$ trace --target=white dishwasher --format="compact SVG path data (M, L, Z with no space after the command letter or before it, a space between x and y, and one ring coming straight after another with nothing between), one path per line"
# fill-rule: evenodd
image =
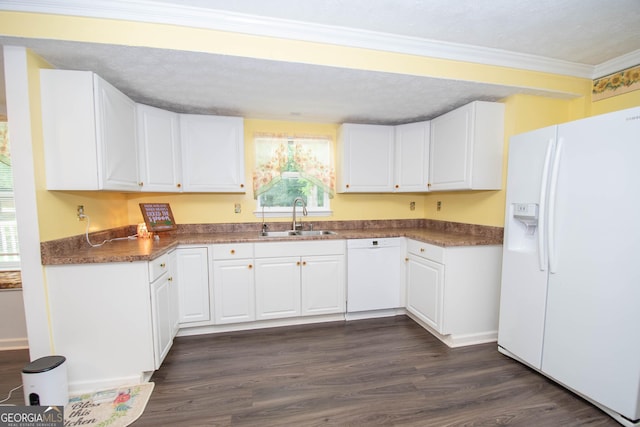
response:
M354 312L396 308L401 306L401 267L402 263L401 248L401 238L373 238L371 239L353 239L347 240L347 312Z

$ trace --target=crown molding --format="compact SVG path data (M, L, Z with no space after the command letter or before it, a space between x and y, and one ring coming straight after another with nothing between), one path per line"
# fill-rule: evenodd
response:
M640 49L610 60L596 66L593 75L593 79L599 78L640 64Z
M211 9L141 0L1 0L0 10L114 19L153 23L158 23L255 35L369 49L428 57L558 74L591 79L598 67L509 51L378 32L258 16Z

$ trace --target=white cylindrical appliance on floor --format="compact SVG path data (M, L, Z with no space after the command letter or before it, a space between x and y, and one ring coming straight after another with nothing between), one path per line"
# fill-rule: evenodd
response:
M25 405L30 406L65 406L68 402L69 397L68 390L67 370L65 357L56 355L43 357L31 362L24 367L22 371L23 390L24 390Z

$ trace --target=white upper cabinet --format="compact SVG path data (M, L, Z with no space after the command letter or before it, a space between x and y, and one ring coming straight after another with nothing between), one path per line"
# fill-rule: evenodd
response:
M484 102L476 101L431 120L431 131L429 173L429 186L431 191L466 190L498 190L502 188L502 172L504 137L504 105L500 103Z
M382 193L397 192L428 192L428 170L430 123L426 121L396 126L345 124L341 127L338 143L340 168L338 192Z
M353 124L343 124L340 129L338 141L338 160L339 164L338 183L338 192L393 192L394 127L390 126Z
M141 190L147 192L180 192L182 185L182 172L179 121L179 114L138 103L136 109L139 156L139 178Z
M230 117L183 114L180 117L180 127L182 150L183 192L226 192L245 193L244 140L243 119L239 117Z
M132 100L95 74L85 71L41 70L41 97L47 190L107 190L138 191L138 152L136 142L136 127L135 104Z
M424 121L395 126L395 178L394 191L399 192L423 192L428 191L429 142L430 142L430 121Z

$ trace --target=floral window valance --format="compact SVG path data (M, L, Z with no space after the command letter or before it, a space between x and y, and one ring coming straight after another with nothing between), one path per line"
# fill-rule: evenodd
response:
M256 164L253 175L253 181L254 199L270 189L286 176L288 172L294 172L321 188L332 198L335 193L335 173L332 160L330 138L322 136L296 136L265 134L255 134L254 138L256 157Z

